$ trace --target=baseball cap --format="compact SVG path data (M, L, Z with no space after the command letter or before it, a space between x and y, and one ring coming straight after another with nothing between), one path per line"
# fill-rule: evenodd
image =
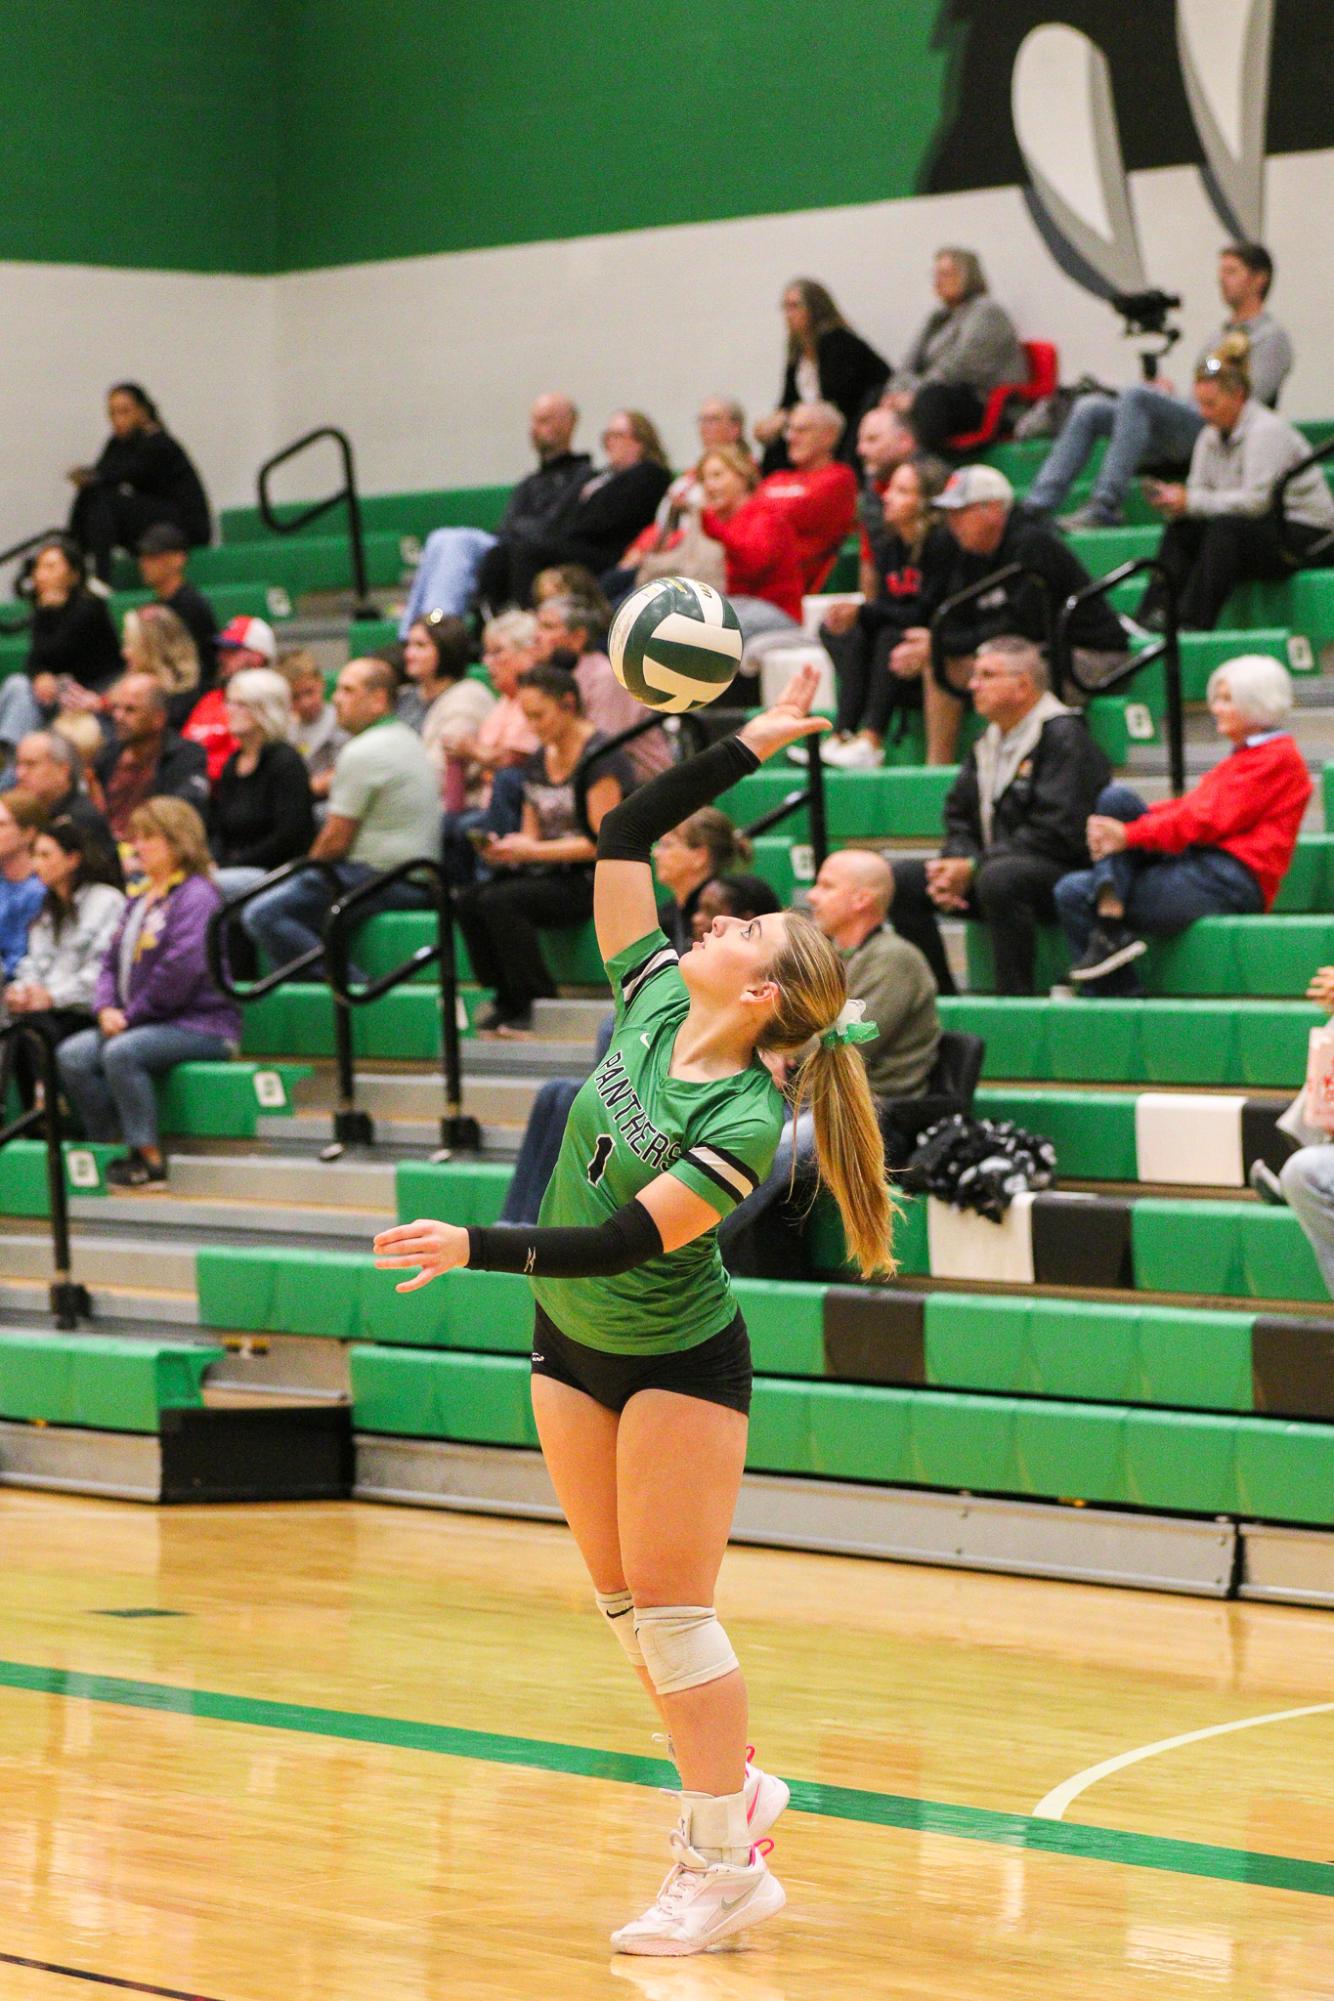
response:
M162 553L187 553L189 546L186 536L174 523L160 522L152 525L140 536L135 552L142 556L151 556Z
M217 636L216 647L222 649L248 649L262 655L269 664L274 664L277 654L276 638L271 626L260 618L241 615L230 619Z
M998 469L981 463L957 468L933 503L937 509L952 511L987 502L1012 503L1014 496L1011 483Z

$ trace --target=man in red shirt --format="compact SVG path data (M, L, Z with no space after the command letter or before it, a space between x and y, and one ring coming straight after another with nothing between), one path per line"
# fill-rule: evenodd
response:
M756 492L785 515L796 537L805 593L818 591L832 566L841 543L854 525L858 486L852 469L834 457L844 426L840 412L825 401L796 404L789 415L785 431L790 467L765 477Z
M276 637L269 623L257 617L238 616L230 620L216 638L217 685L204 694L195 705L181 731L182 738L200 745L206 753L209 786L213 786L230 756L238 747L227 723L226 685L234 675L248 668L274 667L277 655Z
M1147 949L1141 933L1170 937L1205 915L1257 914L1270 908L1290 863L1312 787L1308 766L1286 724L1294 694L1283 665L1266 655L1244 655L1221 664L1209 679L1208 700L1217 730L1233 748L1190 792L1148 807L1127 787L1112 784L1100 796L1086 832L1094 867L1065 876L1055 885L1054 900L1074 958L1071 977L1085 995L1133 997L1142 992L1133 963Z

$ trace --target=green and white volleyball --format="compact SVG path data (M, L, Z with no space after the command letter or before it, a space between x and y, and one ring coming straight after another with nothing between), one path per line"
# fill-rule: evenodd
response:
M678 715L713 702L731 684L741 660L743 641L736 615L729 601L710 586L682 577L667 577L643 585L621 604L612 625L607 648L617 680L638 700L661 712Z

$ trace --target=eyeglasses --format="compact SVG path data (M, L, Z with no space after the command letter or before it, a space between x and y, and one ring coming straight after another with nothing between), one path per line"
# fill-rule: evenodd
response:
M601 441L606 444L614 439L627 439L634 440L636 435L630 427L608 427L602 434Z

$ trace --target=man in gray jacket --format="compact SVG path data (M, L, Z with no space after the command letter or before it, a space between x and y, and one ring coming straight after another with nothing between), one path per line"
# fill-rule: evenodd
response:
M1203 423L1185 484L1149 483L1149 499L1168 524L1157 555L1177 588L1179 621L1186 628L1212 630L1233 588L1243 580L1287 578L1303 560L1317 566L1334 560L1334 501L1319 465L1310 467L1288 485L1284 502L1288 540L1296 558L1285 553L1274 501L1275 483L1310 454L1308 443L1296 429L1255 399L1242 366L1210 358L1196 371L1195 398ZM1162 623L1161 585L1152 586L1139 615L1151 625Z
M1110 440L1088 504L1058 522L1067 532L1122 524L1124 499L1138 470L1151 464L1187 462L1202 423L1191 399L1174 395L1167 380L1159 378L1112 395L1099 391L1080 396L1023 503L1024 512L1040 520L1055 513L1101 437ZM1219 256L1218 283L1229 316L1201 351L1196 365L1202 365L1227 337L1245 334L1253 395L1262 403L1274 407L1294 357L1290 338L1265 307L1273 279L1273 261L1264 245L1240 242L1225 246Z

